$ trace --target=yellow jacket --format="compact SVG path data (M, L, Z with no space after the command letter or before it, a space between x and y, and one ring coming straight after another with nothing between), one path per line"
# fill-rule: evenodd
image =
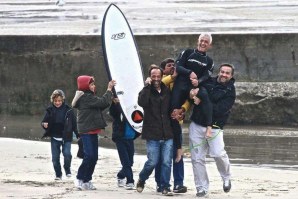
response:
M166 86L170 88L171 91L172 89L174 84L174 80L171 75L164 75L162 79L162 81ZM182 106L181 107L182 109L183 107L186 113L187 109L188 111L191 105L189 101L190 100L186 100ZM183 122L183 120L181 120L180 123L181 125Z

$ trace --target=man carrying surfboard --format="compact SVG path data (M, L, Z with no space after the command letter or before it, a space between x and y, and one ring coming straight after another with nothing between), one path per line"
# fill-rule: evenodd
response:
M137 190L140 194L143 191L146 181L149 177L160 160L161 160L161 169L160 186L163 195L172 195L170 188L170 182L173 151L173 133L171 125L170 110L170 99L171 95L170 90L162 81L163 72L161 68L155 65L151 65L149 72L149 76L145 82L145 87L139 92L138 103L144 110L144 116L142 134L142 139L146 139L147 160L145 163L143 168L139 174L139 179L137 185Z

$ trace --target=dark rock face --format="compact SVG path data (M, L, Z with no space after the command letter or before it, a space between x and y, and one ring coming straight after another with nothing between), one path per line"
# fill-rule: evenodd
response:
M237 82L236 85L237 98L230 117L228 122L231 124L241 124L264 125L283 125L298 126L298 105L297 107L298 99L297 91L298 89L298 82L253 82Z

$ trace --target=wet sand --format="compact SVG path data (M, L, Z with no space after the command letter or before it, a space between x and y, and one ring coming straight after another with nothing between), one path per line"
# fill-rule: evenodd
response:
M106 9L110 3L114 3L121 8L128 20L135 34L197 34L201 32L224 33L298 33L298 17L297 13L298 5L298 1L294 0L284 0L280 1L274 0L239 0L235 1L227 0L222 1L216 0L195 1L195 0L168 1L154 0L144 0L140 1L134 0L125 1L121 0L108 1L88 0L65 0L66 4L63 6L55 6L56 0L1 0L0 5L0 35L100 35L102 18Z
M95 171L93 181L98 190L92 191L77 191L73 186L74 177L81 160L75 157L73 158L72 167L73 176L68 180L65 176L61 182L54 181L54 172L52 167L50 151L50 146L49 142L30 141L18 139L4 138L0 138L0 150L1 154L0 169L0 198L33 198L37 199L46 198L107 198L138 199L141 197L147 199L163 198L163 196L155 192L155 184L153 174L146 183L145 189L141 194L133 190L129 191L122 188L118 188L116 182L116 175L120 165L116 150L110 149L99 148L99 159ZM232 189L230 193L224 193L222 190L222 183L213 161L208 161L207 165L210 181L210 191L209 198L218 199L226 198L235 199L248 199L252 198L273 199L279 198L286 199L292 199L297 197L298 191L298 171L294 170L273 169L260 167L255 168L232 164ZM196 189L194 185L190 158L185 158L185 184L190 190L185 194L177 194L172 198L195 198ZM146 159L145 155L135 155L135 161L133 169L134 173L134 179L138 180L138 175ZM77 150L77 145L73 143L72 148L73 157Z

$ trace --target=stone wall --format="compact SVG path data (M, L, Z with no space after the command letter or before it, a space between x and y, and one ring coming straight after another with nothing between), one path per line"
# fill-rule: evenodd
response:
M69 104L76 89L76 76L84 74L95 76L98 93L104 93L108 81L103 60L100 36L0 36L0 115L41 115L49 102L49 96L54 89L59 88L65 91ZM223 62L232 62L236 67L235 77L237 81L237 99L229 123L238 124L298 125L296 104L297 104L298 61L296 61L298 46L298 34L265 34L245 35L241 34L229 35L213 35L213 47L208 54L214 59L216 66ZM177 57L178 53L185 48L196 47L197 35L137 35L136 39L145 75L149 65L153 63L159 64L165 57Z

